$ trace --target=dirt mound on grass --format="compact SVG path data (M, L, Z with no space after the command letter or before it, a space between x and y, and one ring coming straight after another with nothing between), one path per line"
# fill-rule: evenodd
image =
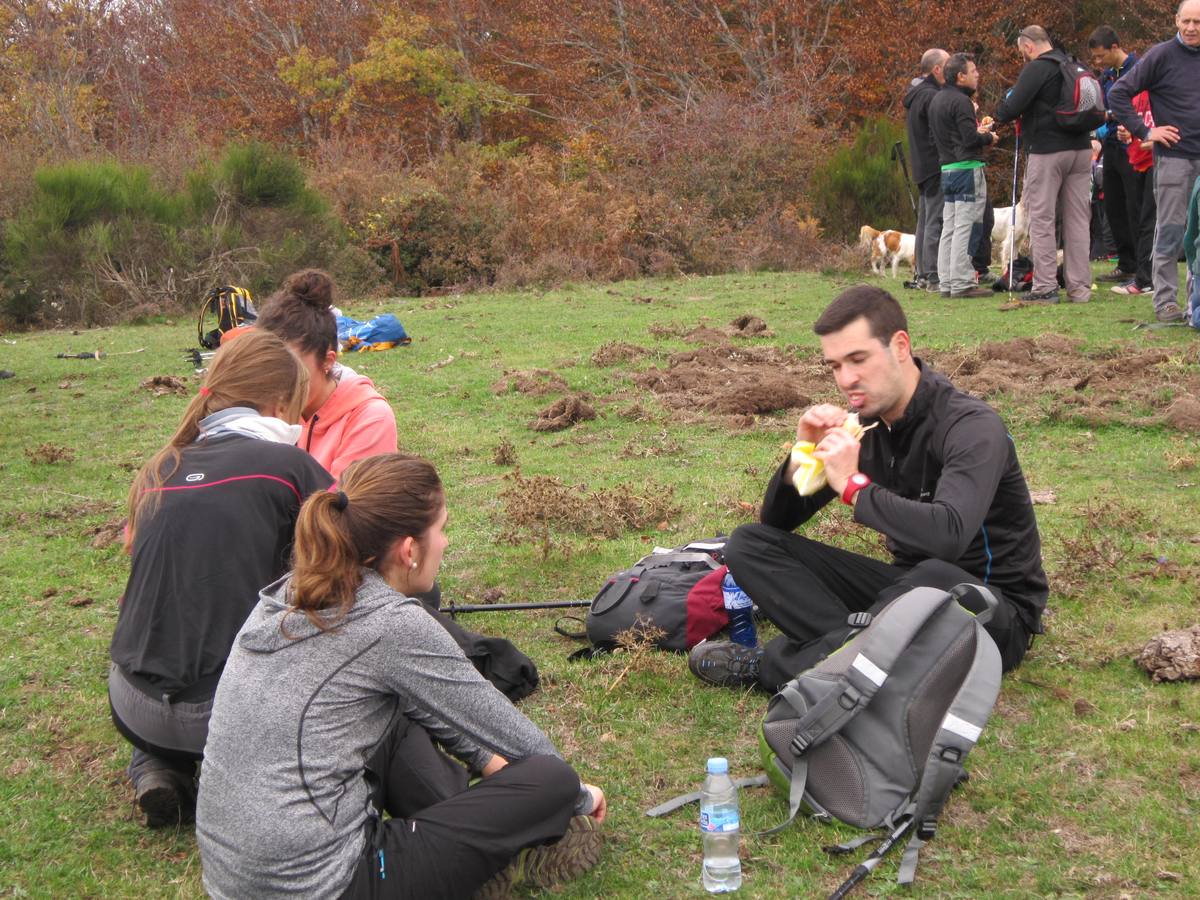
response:
M1137 659L1138 664L1151 675L1155 682L1200 678L1200 624L1187 629L1165 632L1152 639L1143 649Z
M577 394L559 399L541 411L536 419L528 424L533 431L548 432L564 430L581 421L593 420L597 417L594 407L588 402L591 398L585 394Z
M1008 405L1040 407L1051 420L1074 422L1090 426L1121 424L1140 426L1165 426L1186 432L1200 432L1200 375L1164 349L1140 347L1124 343L1089 351L1082 350L1082 342L1060 335L1048 335L1035 338L1016 338L1006 341L982 342L977 348L930 352L924 357L961 389L986 400L1004 396Z
M187 384L182 378L174 375L156 375L141 381L140 388L151 391L154 396L177 395L186 395L189 391Z
M535 370L505 372L503 377L491 386L492 393L498 395L513 391L532 396L543 396L550 393L566 391L568 386L565 380L557 373L546 369L533 369Z
M647 348L619 341L612 341L601 345L591 356L592 363L598 366L610 366L620 362L630 361L638 359L651 353Z
M813 395L829 395L834 388L823 366L817 359L807 363L788 353L772 347L742 348L725 342L671 355L666 369L653 367L634 376L635 383L652 393L682 421L701 412L739 418L732 425L745 428L745 417L805 407L811 404Z
M729 325L729 332L734 335L743 336L769 337L774 336L774 332L769 329L765 321L757 316L749 315L741 315L732 320Z

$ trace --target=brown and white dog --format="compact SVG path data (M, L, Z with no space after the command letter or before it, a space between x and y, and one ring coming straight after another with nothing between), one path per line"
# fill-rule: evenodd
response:
M900 261L906 261L915 271L915 235L892 230L886 230L879 233L873 240L871 246L871 270L878 275L882 275L885 267L890 263L892 278L896 278Z
M869 250L876 237L880 234L880 231L868 225L864 225L860 228L858 246L865 251Z

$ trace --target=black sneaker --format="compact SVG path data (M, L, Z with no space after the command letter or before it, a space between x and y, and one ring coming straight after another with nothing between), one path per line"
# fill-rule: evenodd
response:
M181 777L170 771L150 771L139 780L135 795L135 802L145 817L145 826L151 828L172 827L189 824L194 821L195 811L191 793Z
M1109 282L1120 282L1125 283L1133 280L1135 273L1127 272L1119 268L1115 268L1111 272L1101 274L1096 277L1096 281Z
M927 287L927 283L925 279L917 277L903 282L903 288L911 290L925 290Z
M1030 303L1053 304L1059 303L1059 294L1056 289L1051 291L1037 292L1030 291L1024 299L1024 301Z
M688 665L693 674L704 682L717 686L750 687L758 684L763 649L759 647L747 647L732 641L709 641L705 640L693 647L688 657Z
M599 860L603 843L603 835L596 820L587 816L575 816L570 821L562 838L554 843L525 848L504 868L478 889L474 895L474 900L499 900L509 897L513 888L524 883L539 888L548 888L568 881L592 869Z

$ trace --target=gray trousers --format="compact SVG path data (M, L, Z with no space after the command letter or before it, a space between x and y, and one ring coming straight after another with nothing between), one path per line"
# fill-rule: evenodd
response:
M933 281L938 281L938 264L939 246L943 224L943 212L944 198L942 193L940 175L928 178L919 185L918 215L915 237L915 277Z
M134 746L128 773L136 791L140 779L152 771L169 771L177 773L185 786L191 784L207 738L208 723L212 707L212 698L191 702L181 701L173 703L151 697L128 681L117 665L111 665L108 684L110 703L113 719L118 729Z
M942 227L938 253L938 273L941 292L955 293L976 287L975 271L971 258L971 240L973 228L983 221L987 195L984 168L980 168L943 171L941 175L941 187L944 198Z
M1162 155L1156 151L1154 168L1154 195L1157 213L1152 260L1153 300L1156 311L1162 310L1167 304L1178 303L1178 261L1183 251L1183 243L1190 192L1200 172L1200 159L1187 159Z
M1090 222L1091 150L1083 149L1029 155L1023 195L1028 213L1034 278L1032 288L1033 292L1057 292L1057 259L1056 216L1061 212L1064 259L1064 281L1068 298L1076 302L1086 302L1090 297L1091 274L1090 261Z

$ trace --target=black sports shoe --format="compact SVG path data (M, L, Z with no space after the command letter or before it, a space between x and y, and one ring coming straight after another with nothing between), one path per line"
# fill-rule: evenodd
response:
M600 824L589 816L575 816L570 821L562 838L553 843L524 848L511 862L476 891L473 900L499 900L509 897L513 888L523 883L540 888L548 888L572 879L590 870L599 860L603 843L603 835Z
M750 687L758 684L763 651L761 647L747 647L732 641L709 641L705 640L693 647L688 657L688 665L693 674L704 682L717 686Z
M1030 303L1053 304L1058 304L1060 299L1058 290L1038 292L1031 292L1024 298L1024 302Z
M1127 272L1119 268L1115 268L1110 272L1101 274L1095 277L1097 281L1106 282L1120 282L1125 283L1133 280L1135 273Z

